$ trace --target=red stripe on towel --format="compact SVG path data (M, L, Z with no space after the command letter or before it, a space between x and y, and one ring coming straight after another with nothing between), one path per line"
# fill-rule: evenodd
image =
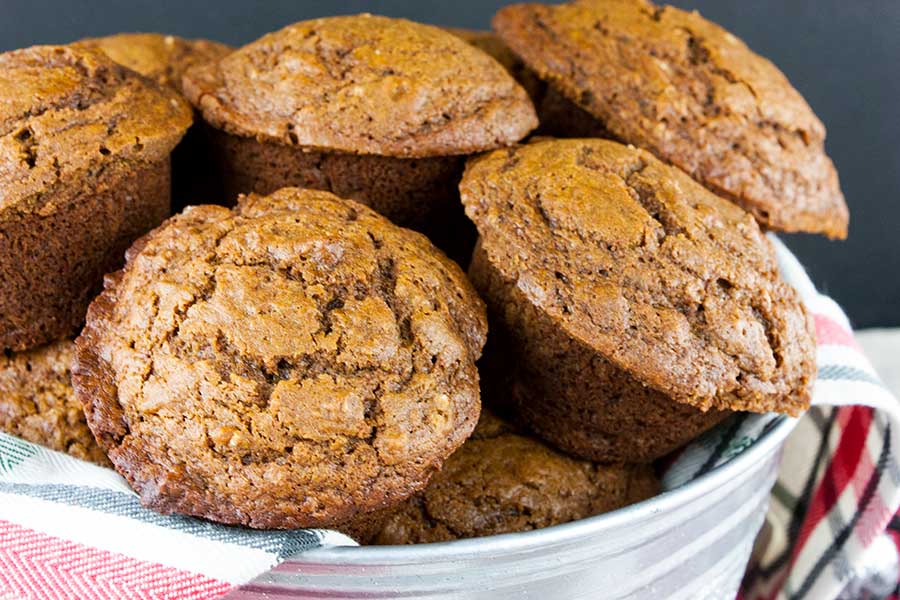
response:
M861 348L850 331L849 331L836 321L822 314L813 314L818 345L836 345L845 346L860 350Z
M861 458L866 450L866 440L872 418L870 408L853 406L840 409L839 418L842 433L837 447L834 451L829 464L819 483L808 509L802 528L793 548L792 565L804 548L807 540L823 518L829 513L847 486L856 478L867 480L872 472L872 462L866 462L869 473L858 472L862 463Z
M208 600L221 596L232 588L231 584L155 563L139 561L120 554L105 551L54 537L0 519L0 596L46 600L118 600L122 598L137 599Z

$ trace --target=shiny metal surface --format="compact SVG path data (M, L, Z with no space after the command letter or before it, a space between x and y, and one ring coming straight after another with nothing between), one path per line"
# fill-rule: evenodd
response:
M288 561L229 595L228 599L248 600L300 598L365 598L504 599L511 598L620 599L645 598L733 600L766 511L769 493L775 480L781 446L796 421L787 418L734 460L686 485L626 509L543 530L445 543L413 546L325 548L309 551Z

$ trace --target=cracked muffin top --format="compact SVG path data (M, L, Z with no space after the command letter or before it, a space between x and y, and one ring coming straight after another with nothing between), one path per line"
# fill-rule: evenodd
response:
M225 44L203 39L186 39L175 36L156 33L122 33L99 38L87 38L74 43L78 47L90 47L99 49L114 61L156 81L161 84L182 92L182 78L186 70L196 65L219 60L234 50Z
M693 407L797 414L807 407L815 366L812 324L795 290L781 280L772 246L748 212L706 190L681 171L654 158L650 153L607 140L550 140L493 152L469 161L460 188L467 213L479 230L481 246L491 264L568 334L600 354L641 382Z
M596 117L619 140L642 147L684 170L712 190L740 204L767 228L827 234L831 238L846 238L849 216L834 167L824 150L825 128L799 93L772 63L751 51L740 39L695 13L667 6L659 7L646 0L583 0L561 5L520 4L502 8L492 23L502 39L526 64L576 104Z
M186 94L211 125L236 135L322 150L401 157L417 157L467 154L508 145L521 139L538 124L534 110L525 92L497 61L455 36L438 28L399 19L364 14L303 21L265 36L215 63L189 70L184 80Z
M659 485L651 466L644 465L603 465L571 458L520 432L488 411L484 411L472 437L448 459L441 471L435 475L424 492L407 501L400 510L390 516L374 540L376 544L401 544L428 543L532 530L572 521L624 507L651 497L657 493Z
M105 466L109 465L106 455L97 444L86 424L83 409L75 397L71 381L71 365L74 354L74 344L72 340L64 340L33 350L0 354L0 430L44 446Z
M336 526L363 512L389 507L412 495L473 430L479 414L478 374L475 365L486 336L485 308L460 269L419 234L398 227L362 205L324 192L285 188L269 196L243 196L234 210L211 206L192 207L138 241L128 252L126 268L106 278L105 291L91 304L84 333L78 338L74 382L92 430L112 461L151 508L262 528Z
M173 91L163 88L114 62L98 50L60 46L36 46L0 54L0 217L12 207L12 214L35 211L50 212L53 195L46 193L58 185L77 183L79 178L114 160L153 162L165 159L193 121L190 106Z

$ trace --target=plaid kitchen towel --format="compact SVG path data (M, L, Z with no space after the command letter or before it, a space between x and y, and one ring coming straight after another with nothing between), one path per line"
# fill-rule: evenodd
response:
M799 423L785 445L779 478L772 492L766 523L744 583L745 600L779 598L796 599L868 598L885 597L898 583L896 552L887 557L886 531L900 508L900 404L880 381L853 338L849 322L837 304L824 295L818 294L797 260L775 239L783 276L798 289L815 319L818 346L817 355L818 372L813 395L815 405ZM887 576L881 565L892 577L889 590L876 590L879 579Z
M212 599L249 580L293 554L317 546L354 544L349 538L329 531L264 532L224 526L186 517L162 516L140 507L138 499L123 480L112 471L0 434L0 598L70 599L169 598ZM900 445L900 410L854 342L847 319L833 301L816 292L797 260L774 238L784 277L799 290L816 321L819 373L814 390L814 408L800 420L785 447L783 467L772 495L766 522L744 583L743 599L790 598L815 600L862 597L854 594L880 578L897 584L897 573L875 568L874 549L895 546L886 531L900 504L900 462L895 452ZM745 450L783 417L775 415L737 415L684 450L664 473L664 486L671 490L720 466Z
M886 530L900 507L900 405L878 378L853 337L849 322L835 301L817 292L797 259L773 236L783 277L798 289L816 324L818 373L813 392L813 406L799 422L785 444L779 476L771 494L768 514L743 583L742 600L786 599L797 600L884 598L898 585L896 551L885 561ZM735 416L685 449L663 475L664 486L672 489L732 459L785 416L740 414Z

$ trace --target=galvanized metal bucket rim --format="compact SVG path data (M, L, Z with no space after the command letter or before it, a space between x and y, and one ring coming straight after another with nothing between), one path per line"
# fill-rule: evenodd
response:
M712 488L741 477L741 473L751 474L753 464L763 460L778 449L797 423L797 418L781 416L778 422L767 431L749 448L725 464L676 489L664 492L648 500L617 510L572 522L537 530L461 540L426 544L386 546L345 546L321 548L304 553L304 559L315 557L315 562L320 564L334 562L346 566L352 565L393 564L451 561L462 558L470 560L479 556L492 556L498 553L509 554L539 549L599 534L614 528L641 520L692 502Z

